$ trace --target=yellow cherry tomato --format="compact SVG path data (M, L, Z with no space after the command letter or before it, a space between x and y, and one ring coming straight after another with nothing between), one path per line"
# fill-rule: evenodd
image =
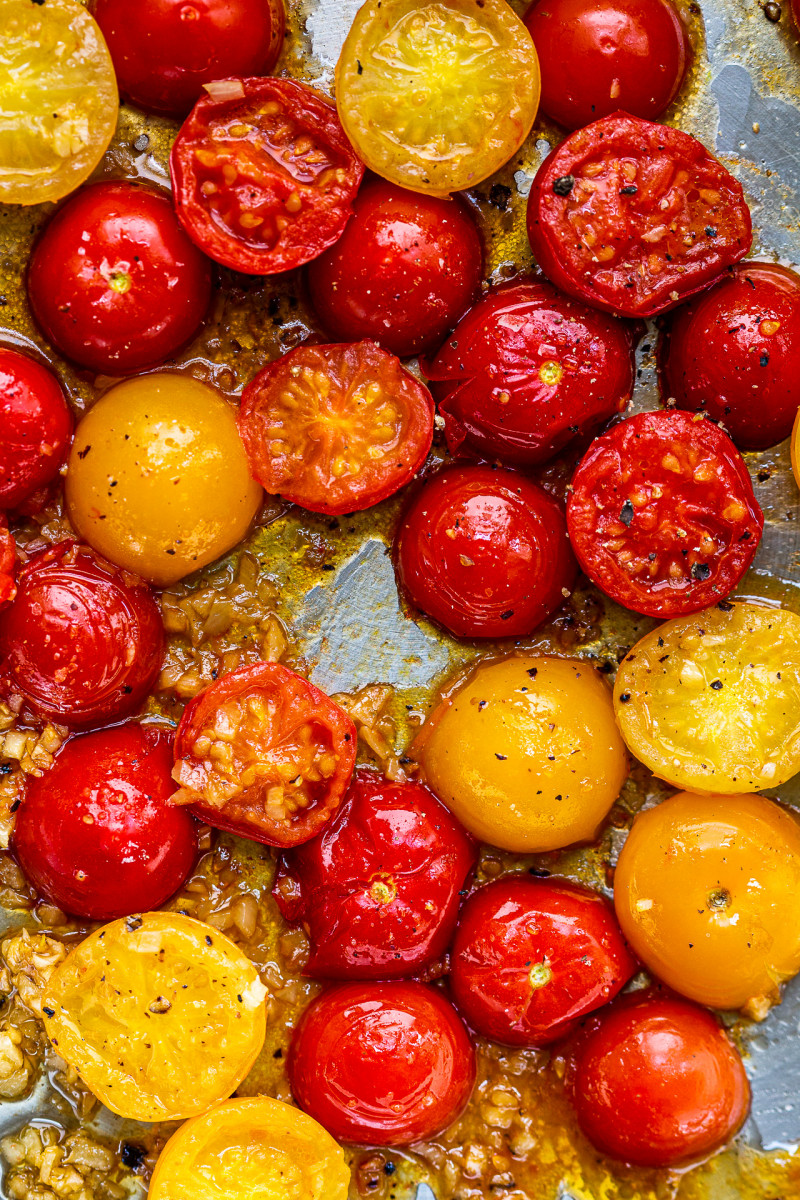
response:
M247 1075L263 1045L266 1031L265 990L251 961L232 941L208 925L176 913L155 912L118 920L98 930L76 946L51 977L42 1001L46 1032L58 1054L77 1071L86 1085L110 1110L126 1118L144 1121L181 1119L204 1113L213 1103L229 1096Z
M336 71L336 96L341 121L358 154L372 170L403 187L439 196L476 185L508 162L526 139L535 119L540 93L539 64L531 36L505 0L368 0L358 12L343 47Z
M625 936L643 963L669 986L701 1004L723 1009L744 1008L753 1016L763 1017L770 1004L779 1001L779 985L800 971L800 825L795 817L767 798L755 795L700 795L683 792L638 815L619 858L614 883L616 912Z
M516 852L544 852L593 839L619 793L628 771L627 755L614 720L610 689L597 671L584 661L548 657L514 657L480 666L460 689L433 713L418 742L427 783L473 834L483 841Z
M239 1200L347 1200L350 1177L342 1149L319 1123L292 1106L264 1096L230 1100L187 1122L169 1139L158 1159L148 1192L148 1200L220 1200L235 1197Z
M28 205L60 199L82 184L101 160L115 131L119 107L116 78L110 54L98 26L78 0L0 0L0 109L4 115L0 131L0 202Z
M175 582L227 552L244 537L261 501L262 489L251 477L236 423L235 412L210 386L176 373L155 373L121 383L105 394L82 420L75 433L65 484L69 516L78 533L107 559L161 586Z
M631 752L655 774L675 786L696 792L743 793L780 785L800 770L800 615L760 604L726 601L711 610L665 622L640 640L619 667L614 694L615 710L622 734Z

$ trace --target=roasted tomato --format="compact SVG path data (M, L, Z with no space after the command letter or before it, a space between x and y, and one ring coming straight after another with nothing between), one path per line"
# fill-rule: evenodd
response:
M174 1200L191 1195L194 1200L217 1200L222 1195L280 1200L347 1200L350 1174L340 1147L323 1127L293 1106L263 1095L229 1100L188 1121L175 1132L160 1153L148 1190L149 1200Z
M243 392L239 427L253 474L269 493L277 494L312 511L335 515L369 508L394 493L412 478L424 461L432 444L434 407L429 391L392 356L369 341L349 345L301 346L264 368Z
M422 364L440 402L448 445L453 452L464 446L479 453L521 464L535 463L555 454L578 433L585 433L624 410L632 393L634 380L633 328L562 295L547 282L532 279L501 286L485 297L464 317L435 357Z
M362 771L355 779L339 812L317 838L283 857L273 894L285 919L302 923L312 943L306 974L332 978L397 978L414 974L445 953L455 927L460 893L476 861L476 846L452 816L427 789L417 783L393 783L371 771Z
M56 377L47 369L27 356L9 348L0 347L0 426L2 433L0 440L0 509L13 509L36 498L35 494L50 484L63 464L73 427L72 418L62 389Z
M91 550L66 541L31 558L19 574L17 599L0 615L0 689L6 697L20 696L35 714L74 728L88 728L120 719L137 711L159 676L164 648L164 635L159 608L147 586L99 559Z
M230 1096L248 1073L263 1045L266 1030L265 989L253 964L235 944L211 926L177 913L152 912L128 917L98 929L80 942L52 974L41 1000L47 1034L58 1055L76 1070L87 1087L115 1114L138 1121L182 1120L206 1112L212 1103Z
M683 299L707 286L747 253L752 243L751 217L740 184L693 136L675 129L617 112L571 135L552 152L538 170L528 198L528 234L536 260L554 284L588 304L626 316L652 316L675 306Z
M199 694L185 709L176 733L174 778L182 790L172 799L179 804L191 804L196 815L213 826L270 845L295 846L317 835L339 808L351 778L356 754L356 728L348 715L318 689L292 671L276 663L261 663L236 669Z
M308 278L313 304L325 328L340 341L370 339L402 358L436 347L477 296L483 269L482 241L467 208L457 199L447 200L416 194L378 179L363 186L356 200L353 214L341 239L310 265Z
M476 185L511 160L530 132L537 110L540 86L538 59L528 32L504 0L368 0L357 13L343 47L336 71L336 96L343 127L362 159L375 173L414 191L441 196Z
M16 546L15 541L9 530L7 518L4 513L0 512L0 608L12 601L16 595L15 575L16 571Z
M415 982L344 984L328 990L306 1010L293 1036L288 1067L292 1091L300 1106L339 1139L384 1146L401 1145L435 1136L460 1115L470 1097L476 1074L475 1054L464 1025L440 991Z
M800 488L800 409L798 409L798 414L792 430L790 447L792 468L796 483Z
M364 169L345 136L334 108L324 96L302 83L288 79L254 78L228 81L197 102L181 129L171 151L170 166L177 213L190 236L213 260L240 272L269 275L304 264L333 244L344 231Z
M29 779L23 804L17 816L13 837L13 850L28 878L41 893L66 912L96 920L107 920L160 906L180 887L195 863L198 836L190 814L167 803L173 792L171 738L164 731L136 724L104 730L68 741L44 776Z
M450 981L455 1002L470 1025L483 1036L509 1045L544 1045L570 1033L578 1019L612 999L636 971L636 963L628 951L608 901L596 892L563 880L533 880L529 876L513 875L482 887L464 904L452 950Z
M800 615L760 604L727 601L702 613L665 623L638 641L621 665L616 680L614 703L620 730L632 753L657 775L677 787L700 793L745 793L780 785L800 770Z
M659 380L663 399L685 410L702 411L722 423L737 445L745 449L765 449L787 438L800 405L800 276L777 264L750 262L736 265L715 287L676 311L659 341Z
M747 467L729 437L712 422L677 411L641 413L614 426L594 441L575 472L566 511L570 543L584 572L612 599L634 611L661 618L701 611L722 599L736 587L753 560L763 529L763 514L756 500Z
M517 473L478 466L446 469L427 482L403 516L396 538L397 579L414 605L456 636L470 638L525 636L530 633L562 604L576 575L561 508L546 492Z
M679 793L638 815L619 858L614 881L616 911L627 938L648 969L674 989L703 1004L720 1009L744 1008L747 1014L760 1019L780 997L780 984L800 971L800 826L795 816L767 798L755 795L709 796Z
M187 113L202 94L203 85L233 76L267 75L272 71L283 43L285 20L283 0L159 0L137 0L135 7L127 0L90 0L90 7L106 39L113 60L120 90L127 99L148 111L178 116Z
M245 536L262 500L262 489L250 478L247 461L236 424L235 410L211 387L187 376L164 372L127 381L105 393L78 425L72 449L66 483L67 508L73 525L87 541L110 560L162 586L175 582L226 553Z
M518 656L477 666L473 675L432 712L414 747L430 787L478 839L518 853L543 852L593 840L622 787L629 766L624 746L615 723L610 690L598 671L583 661L556 658Z
M578 1044L572 1067L574 1104L581 1129L599 1150L617 1159L650 1167L667 1167L707 1155L726 1143L741 1127L749 1110L750 1089L741 1059L716 1019L708 1012L685 1001L637 991L591 1021L586 1035Z
M567 129L576 129L620 110L653 121L669 106L680 88L690 55L688 37L682 21L670 0L535 0L524 20L537 48L542 70L541 110Z

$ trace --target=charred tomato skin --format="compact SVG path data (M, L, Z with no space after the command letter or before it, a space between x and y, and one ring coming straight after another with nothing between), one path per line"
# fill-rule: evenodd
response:
M36 495L53 481L65 459L73 428L73 420L60 384L53 373L30 357L8 347L0 347L0 479L0 509L12 510L35 501Z

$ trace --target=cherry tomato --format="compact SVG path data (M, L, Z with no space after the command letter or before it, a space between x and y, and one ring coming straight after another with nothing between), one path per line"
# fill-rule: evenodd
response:
M576 129L620 110L637 117L654 120L668 107L679 91L690 56L690 48L684 23L669 0L535 0L524 20L537 48L542 69L541 108L546 115L568 129Z
M736 444L745 449L765 449L789 436L800 402L800 276L777 264L750 262L737 265L714 288L676 311L659 341L659 379L663 398L677 401L678 408L704 412L722 423Z
M137 711L158 678L165 646L160 610L148 588L139 580L102 561L89 549L66 541L31 558L19 574L17 599L0 615L0 688L6 696L20 695L35 714L74 728L88 728L120 719Z
M401 522L396 541L397 578L413 604L455 636L471 638L524 636L530 633L563 603L564 593L574 582L576 570L568 542L564 517L556 501L536 485L516 473L484 467L449 468L428 481L416 497Z
M685 1001L639 992L623 999L590 1023L588 1035L579 1043L575 1054L573 1099L581 1129L599 1150L617 1159L646 1166L667 1167L712 1153L730 1139L741 1127L749 1110L750 1090L741 1058L714 1017L708 1012Z
M302 345L263 369L243 392L239 426L253 476L268 490L315 512L338 515L371 507L403 487L422 465L432 444L434 407L431 395L394 357L370 342L321 346Z
M545 1045L572 1031L578 1019L612 999L638 969L626 946L608 902L598 893L563 880L536 880L517 874L483 886L468 899L461 913L452 951L450 981L456 1005L472 1027L483 1036L509 1045Z
M567 137L545 160L534 179L527 207L528 236L537 262L556 286L590 305L626 316L650 316L665 311L712 282L728 267L745 256L752 244L751 218L740 183L695 138L679 130L616 112Z
M176 733L174 777L182 789L172 801L190 805L197 816L213 826L270 845L295 846L317 834L340 807L351 777L356 755L356 730L349 716L317 688L292 671L276 663L259 663L232 671L194 698L185 709Z
M50 371L27 356L9 348L0 347L0 426L2 433L0 440L0 509L14 509L32 499L54 479L64 461L72 431L72 417L59 382Z
M192 239L214 260L240 272L269 275L303 265L335 242L344 231L364 170L345 136L333 106L324 96L302 83L287 79L252 78L228 81L223 90L199 100L181 128L171 153L170 166L177 214Z
M123 375L161 364L193 337L207 310L211 295L210 267L179 225L167 195L128 181L93 184L69 200L56 214L34 247L28 271L28 291L33 314L49 340L67 357L96 372ZM60 265L54 274L53 263Z
M429 791L418 783L392 783L372 771L362 771L355 779L338 813L317 838L285 856L280 865L273 894L285 919L302 923L312 942L307 975L332 978L385 978L409 976L445 953L456 924L460 892L476 861L476 846L461 827Z
M648 969L674 989L703 1004L720 1009L744 1008L749 1015L760 1018L780 999L780 984L800 971L800 825L795 815L767 798L754 795L707 796L680 792L637 816L619 857L614 880L616 911L624 933Z
M712 422L677 411L641 413L614 426L593 442L575 472L566 511L571 545L584 572L612 599L635 611L661 618L699 611L719 601L737 586L753 559L763 531L763 514L756 500L747 467L728 436Z
M7 518L4 513L0 512L0 608L9 603L16 597L15 573L16 569L16 543L9 530Z
M497 287L468 312L434 358L421 364L439 398L449 447L453 452L465 445L474 451L520 464L534 463L553 456L577 434L587 432L625 409L634 384L633 328L564 296L545 281L531 279Z
M146 111L176 115L186 114L201 95L204 84L234 76L268 75L276 63L284 37L285 17L283 0L161 0L139 0L134 7L126 0L90 0L90 7L104 35L113 58L119 87L126 98Z
M384 1146L400 1145L433 1137L459 1116L469 1100L476 1074L475 1054L465 1027L440 991L415 982L343 984L324 992L305 1012L293 1036L288 1067L292 1091L300 1106L338 1139Z

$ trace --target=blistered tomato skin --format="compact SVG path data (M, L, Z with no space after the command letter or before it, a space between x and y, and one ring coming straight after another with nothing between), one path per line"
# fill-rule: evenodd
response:
M0 478L0 509L15 509L24 503L34 501L38 492L53 481L64 461L72 432L73 422L61 385L50 371L29 357L9 348L0 347Z
M561 879L535 880L523 875L513 875L484 886L472 894L462 909L451 955L450 981L455 1003L472 1028L484 1036L508 1045L545 1045L568 1034L579 1018L611 1001L638 968L626 946L609 902L596 892Z
M438 400L449 448L454 452L462 449L521 465L536 463L553 456L578 434L587 433L624 410L633 391L635 328L561 294L541 278L496 287L463 317L436 355L421 364Z
M445 954L455 928L460 894L476 862L477 846L439 801L419 783L392 783L375 772L359 771L338 813L318 837L282 858L273 895L286 920L302 923L311 941L311 954L304 973L320 978L402 978L416 973Z
M339 1140L385 1146L403 1145L435 1136L460 1115L469 1100L476 1076L475 1053L468 1034L457 1014L440 991L415 982L342 984L327 991L306 1010L294 1034L288 1064L291 1087L298 1104Z

